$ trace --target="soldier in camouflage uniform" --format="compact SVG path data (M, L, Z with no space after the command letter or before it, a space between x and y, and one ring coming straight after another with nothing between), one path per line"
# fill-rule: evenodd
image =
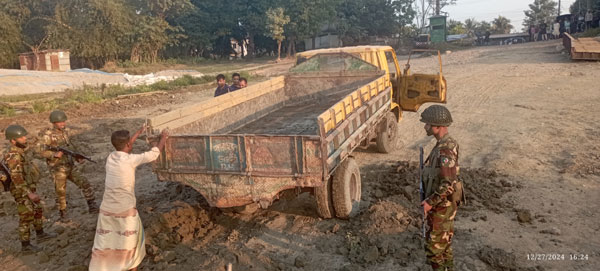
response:
M56 110L50 114L50 122L53 123L53 127L44 130L40 132L40 149L41 155L45 158L51 174L54 180L57 199L56 200L60 215L62 221L67 220L66 207L67 207L66 196L66 188L67 180L69 180L82 190L84 196L88 204L89 213L98 213L98 208L95 201L94 192L90 184L86 178L82 176L75 166L73 158L59 151L55 152L47 149L48 146L53 147L63 147L70 150L76 151L77 149L72 143L70 139L70 129L65 127L67 117L64 112ZM83 159L76 162L82 163Z
M27 146L27 132L22 126L16 125L12 125L6 128L5 133L6 139L10 141L10 146L7 152L3 154L2 161L7 166L11 180L10 187L10 192L16 201L19 219L19 223L18 230L23 252L33 252L40 251L41 248L30 243L30 228L32 224L36 232L37 241L40 242L56 236L56 234L44 232L43 227L43 210L40 202L40 198L36 192L36 184L39 178L39 171L33 162L33 153ZM3 181L9 178L4 172L0 177Z
M437 139L437 143L426 160L423 172L425 199L422 203L424 209L428 227L425 247L428 264L432 266L433 270L454 270L453 257L451 245L453 236L454 220L459 205L464 202L462 182L458 181L459 167L458 163L459 145L448 133L448 127L452 122L451 113L442 105L432 105L421 114L421 122L425 123L425 129L428 136L433 136Z

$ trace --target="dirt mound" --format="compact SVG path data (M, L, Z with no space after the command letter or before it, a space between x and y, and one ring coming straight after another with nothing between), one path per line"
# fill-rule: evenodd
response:
M516 270L516 256L509 253L501 249L488 247L487 246L482 248L478 253L478 258L496 270Z
M469 168L460 168L460 178L463 182L466 190L467 206L476 207L484 207L499 213L505 212L508 209L512 209L513 201L504 197L505 194L511 191L522 187L518 180L511 180L508 175L500 173L496 170L490 170L478 168L473 169ZM419 169L417 163L405 161L401 161L396 163L387 163L368 166L364 178L369 179L378 180L365 186L370 187L370 195L376 199L380 199L396 195L402 195L406 200L412 204L418 204L420 199L418 187Z
M156 213L147 219L149 225L146 230L148 241L147 243L155 245L162 248L174 247L177 243L187 243L194 239L199 239L205 236L210 229L214 227L209 212L198 206L193 206L184 202L178 201L173 203L174 208L167 212L161 213Z
M371 205L368 210L365 220L367 224L363 232L368 235L379 234L392 234L406 231L411 222L415 221L415 217L411 213L406 207L393 201L383 200Z

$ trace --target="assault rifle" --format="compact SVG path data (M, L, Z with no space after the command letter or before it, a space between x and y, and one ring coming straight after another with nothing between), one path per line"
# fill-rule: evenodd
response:
M80 153L75 152L62 147L59 147L47 146L47 149L56 152L62 152L62 153L71 157L78 160L80 159L84 159L89 161L93 163L97 163L91 159L91 158Z
M419 155L419 187L420 199L420 203L424 201L425 199L424 182L423 177L424 179L424 152L423 147L419 147L420 154ZM426 223L424 208L422 208L422 237L425 238L426 236L425 222Z

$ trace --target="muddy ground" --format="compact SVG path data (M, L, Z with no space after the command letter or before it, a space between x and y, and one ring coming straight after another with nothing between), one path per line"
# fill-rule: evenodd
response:
M600 226L598 212L600 201L600 154L597 139L600 129L600 62L570 62L557 41L522 45L480 48L444 55L444 73L448 81L448 105L455 121L449 131L460 143L461 175L467 186L468 205L459 209L453 245L457 270L596 270L600 262ZM361 166L363 189L361 212L352 220L325 220L318 218L311 194L286 193L271 208L249 215L226 213L210 207L195 190L172 183L159 183L148 165L138 169L136 190L138 205L146 231L148 254L141 266L141 270L224 270L230 262L235 270L430 270L424 263L418 208L417 164L418 146L433 147L434 142L425 136L416 113L406 113L399 126L401 147L392 154L377 154L373 147L355 152L355 157ZM87 214L83 197L73 184L68 185L69 213L73 221L67 223L58 222L52 185L46 174L40 185L46 208L46 227L60 234L59 238L43 243L44 252L22 256L16 232L17 220L10 194L2 194L0 225L0 265L9 270L86 270L94 235L96 216ZM71 126L79 133L77 139L86 143L82 148L100 162L80 167L93 184L99 199L103 192L103 161L110 151L109 135L117 129L135 130L145 118L211 96L211 90L186 89L174 93L108 102L68 111ZM33 130L46 126L46 113L19 118L18 122ZM412 60L413 72L436 66L435 57ZM527 254L564 254L564 260L528 260ZM587 254L587 260L572 260L570 254ZM18 120L12 118L0 120L0 128ZM141 139L135 146L139 152L148 148Z

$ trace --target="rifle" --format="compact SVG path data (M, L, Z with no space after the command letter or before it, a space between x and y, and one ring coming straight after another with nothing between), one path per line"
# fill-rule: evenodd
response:
M419 184L420 202L423 202L425 199L425 192L423 186L424 182L423 178L424 164L424 152L423 147L419 147L420 154L419 155ZM426 233L425 224L426 222L424 208L423 206L422 213L422 237L424 238L426 237Z
M9 169L8 168L4 162L5 161L0 161L0 170L4 171L7 179L8 180L2 181L4 187L4 191L10 191L10 185L12 181L12 180Z
M47 149L56 152L64 152L62 153L76 159L84 159L89 161L93 163L96 163L96 161L93 161L91 158L80 153L75 152L59 146L58 147L48 146L47 145Z

